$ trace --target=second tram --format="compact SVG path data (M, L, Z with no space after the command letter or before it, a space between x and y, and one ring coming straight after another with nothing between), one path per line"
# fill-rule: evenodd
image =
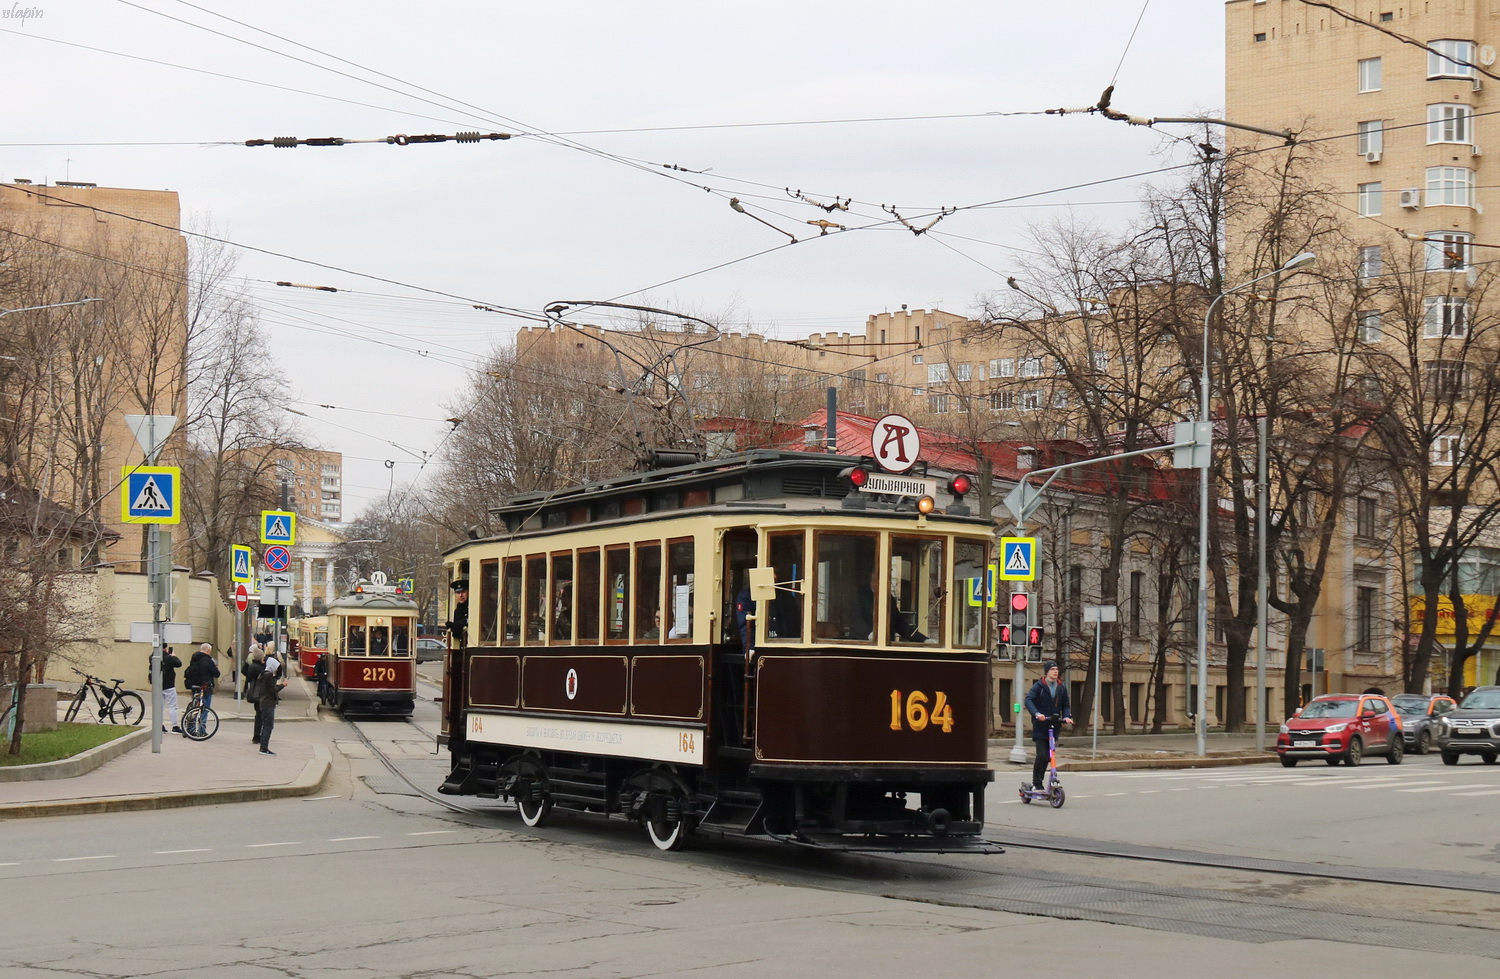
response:
M326 619L329 697L331 705L345 713L387 713L409 716L415 707L415 639L419 608L415 602L375 576L378 580L360 583L354 591L329 604Z

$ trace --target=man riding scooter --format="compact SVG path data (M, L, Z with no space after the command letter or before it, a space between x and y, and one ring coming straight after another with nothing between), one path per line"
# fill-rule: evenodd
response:
M1059 667L1054 661L1043 663L1044 676L1031 687L1025 698L1025 707L1032 720L1032 739L1036 748L1032 781L1022 786L1022 792L1043 789L1046 773L1051 761L1051 742L1048 732L1055 731L1060 733L1063 725L1072 726L1070 697L1066 686L1061 683Z

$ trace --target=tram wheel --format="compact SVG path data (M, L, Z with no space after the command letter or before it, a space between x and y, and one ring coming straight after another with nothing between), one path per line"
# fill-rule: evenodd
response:
M517 806L521 820L527 827L534 828L543 825L550 815L552 808L552 800L542 790L537 789L517 799Z
M642 821L649 839L657 849L668 852L680 850L684 845L689 834L687 822L683 815L683 800L675 794L669 797L659 793L652 801L655 815L645 817Z

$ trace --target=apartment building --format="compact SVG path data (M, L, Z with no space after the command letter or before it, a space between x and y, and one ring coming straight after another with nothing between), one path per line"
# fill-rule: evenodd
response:
M1488 150L1500 151L1500 125L1494 119L1496 45L1500 45L1500 5L1469 0L1437 0L1344 8L1353 18L1293 0L1228 0L1226 10L1226 119L1236 123L1297 132L1302 139L1321 141L1310 155L1311 181L1331 189L1349 254L1346 264L1358 281L1349 315L1372 361L1405 343L1410 348L1407 386L1426 402L1472 400L1473 365L1493 362L1492 342L1482 337L1497 315L1495 300L1486 298L1500 236L1500 197L1495 194L1497 166ZM1453 472L1460 449L1494 430L1473 411L1428 412L1440 430L1424 451L1434 484ZM1500 552L1490 534L1479 534L1458 563L1469 620L1495 604L1493 581L1500 572ZM1492 682L1500 662L1494 643L1468 663L1462 685ZM1443 648L1455 641L1454 609L1445 597L1439 603L1437 642ZM1229 145L1266 149L1278 141L1231 130ZM1410 527L1399 527L1409 582L1421 567L1411 548ZM1409 631L1419 632L1426 599L1414 593L1408 613ZM1351 599L1364 607L1375 584L1356 575ZM1497 493L1492 482L1475 491Z
M342 453L310 449L283 449L278 452L274 467L266 475L279 488L284 483L288 491L291 509L298 514L327 523L337 523L343 520L342 497Z

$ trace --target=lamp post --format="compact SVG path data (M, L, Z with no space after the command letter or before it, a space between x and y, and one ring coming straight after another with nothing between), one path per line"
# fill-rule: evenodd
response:
M1197 670L1198 690L1195 721L1196 752L1200 757L1206 755L1207 714L1208 646L1207 642L1209 577L1208 571L1211 447L1210 386L1210 325L1213 312L1219 303L1230 294L1266 279L1306 267L1317 259L1312 252L1301 252L1277 269L1220 292L1211 301L1204 317L1202 344L1200 408L1200 432L1209 437L1209 447L1201 461L1199 497L1199 556L1197 602ZM1263 521L1263 514L1257 514L1258 523Z

